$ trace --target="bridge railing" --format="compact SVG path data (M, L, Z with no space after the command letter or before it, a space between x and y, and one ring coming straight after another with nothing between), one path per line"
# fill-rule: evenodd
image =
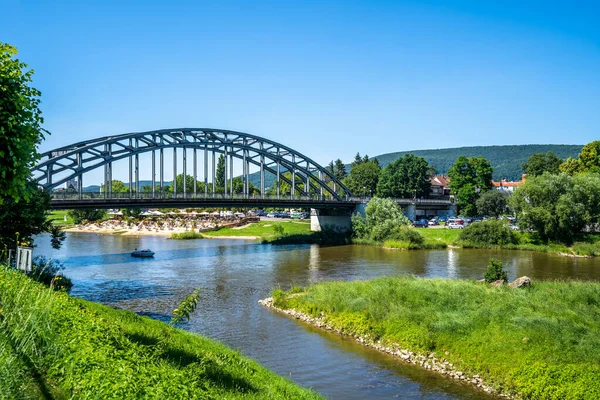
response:
M247 195L241 194L207 193L179 193L159 192L151 193L147 192L133 193L126 192L122 193L114 193L108 194L97 192L70 193L64 192L55 192L51 194L52 200L56 202L65 201L80 201L84 202L88 201L101 203L102 201L113 200L126 202L140 200L143 202L146 200L163 200L167 201L178 200L192 201L197 200L224 200L229 201L258 200L278 201L285 202L304 201L308 202L312 201L321 203L325 202L338 203L342 202L347 203L364 204L368 203L371 197L355 197L345 196L340 200L327 196L315 194L311 195L269 194L262 195L258 194ZM455 203L451 197L445 198L428 199L408 198L394 198L393 200L400 205L451 205Z
M265 200L290 201L313 201L339 203L340 201L330 196L318 195L296 195L282 194L278 195L274 194L267 194L263 195L259 194L246 195L242 194L207 193L176 193L162 192L148 193L144 192L136 193L114 193L108 194L97 192L68 193L55 192L51 194L52 201L93 201L114 200L184 200ZM341 202L358 202L355 197L346 196L341 199Z

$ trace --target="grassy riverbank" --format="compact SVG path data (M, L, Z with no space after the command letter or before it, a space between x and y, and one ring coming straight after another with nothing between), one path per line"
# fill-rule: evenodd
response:
M71 217L68 216L68 211L66 210L55 210L51 212L50 213L47 218L48 220L52 221L53 224L60 225L70 225L68 226L74 225L74 222Z
M579 282L534 282L533 287L526 289L497 288L462 280L425 279L408 277L396 277L365 281L321 283L304 289L295 288L293 297L278 290L274 292L275 306L284 309L293 309L315 317L323 316L326 323L348 334L358 335L388 345L396 344L404 348L427 356L433 353L438 359L446 359L460 371L472 376L479 375L489 384L502 392L533 399L596 399L600 397L600 284Z
M79 299L50 290L19 273L0 267L0 398L118 398L122 399L143 398L167 399L172 398L247 398L251 399L276 398L284 399L295 398L311 399L320 397L317 393L301 388L223 345L206 338L173 328L161 322Z
M246 237L251 236L258 237L269 240L285 234L290 235L311 235L310 222L306 221L288 220L278 220L274 221L263 221L246 225L246 226L234 228L224 228L211 231L203 232L204 235L209 237L214 236L227 236L234 237L241 236Z

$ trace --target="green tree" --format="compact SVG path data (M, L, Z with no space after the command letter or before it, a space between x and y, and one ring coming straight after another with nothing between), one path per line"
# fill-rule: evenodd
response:
M502 192L497 190L491 190L484 193L477 199L476 204L478 214L484 216L488 216L496 218L504 214L507 210L507 206L508 202L507 198L508 196Z
M482 157L473 157L459 156L455 163L448 171L450 182L451 193L454 194L461 213L471 216L475 215L477 211L476 202L481 194L492 188L492 175L493 169L489 161Z
M599 223L600 199L600 175L591 173L573 177L564 173L553 175L546 173L540 176L528 179L523 186L519 187L511 197L511 203L521 223L534 228L544 240L558 240L570 244L585 226Z
M344 183L352 193L355 196L371 196L376 192L379 179L381 173L381 169L379 165L376 161L363 161L353 166L348 177L344 178Z
M422 157L418 157L411 154L407 154L403 157L398 159L385 167L381 173L377 186L377 196L382 197L405 198L428 196L430 188L431 169L426 160Z
M492 258L484 275L484 278L487 283L491 283L498 280L502 280L507 281L507 272L503 269L503 265L501 261Z
M28 196L35 193L27 188L32 166L39 156L35 148L48 132L41 127L43 120L39 107L41 93L30 85L34 71L26 70L29 66L15 58L18 49L0 41L0 204L9 197L18 202L21 198L28 200Z
M600 139L589 143L584 146L578 156L577 160L570 157L559 167L561 171L569 174L586 173L591 172L596 173L600 173Z
M120 210L123 214L123 216L130 217L130 218L139 219L142 213L142 209L137 207L132 207L134 208L125 208ZM102 219L104 216L103 214L102 217L97 219ZM96 218L98 217L94 217L92 218ZM97 214L100 215L102 214Z
M186 174L185 181L186 193L193 193L194 189L194 179L192 175ZM176 187L177 193L183 193L184 183L184 179L183 174L176 175ZM167 189L168 192L173 193L173 183ZM197 191L198 189L198 183L197 185Z
M544 172L548 172L552 174L558 174L560 171L560 165L564 162L561 158L555 155L551 150L546 153L535 153L530 156L527 162L522 164L522 168L523 172L529 176L537 176L542 175Z
M70 210L67 214L72 219L75 224L80 224L86 221L92 222L102 220L106 215L106 210L89 210L78 209L74 210Z
M223 154L221 154L219 158L217 163L216 174L216 190L219 194L220 193L224 192L225 184L225 158Z
M34 182L29 182L21 192L28 191L27 195L28 201L18 201L11 197L6 198L4 202L0 207L0 242L3 248L15 249L17 245L17 241L32 243L34 235L46 232L50 232L52 235L51 241L54 248L57 239L60 244L64 240L64 236L59 229L53 228L52 222L47 220L50 203L50 197L48 193L38 188Z
M343 179L347 176L345 165L340 158L335 161L334 170L334 175L337 179L341 181Z
M113 180L111 185L112 191L112 193L129 193L129 186L126 186L122 181L118 180ZM101 184L101 192L104 192L104 184ZM135 186L131 189L135 192Z
M359 214L355 214L352 218L352 229L355 236L361 238L366 238L377 241L382 241L392 236L401 228L409 225L410 221L403 213L399 206L391 199L387 199L375 197L369 201L365 210L365 218Z
M295 174L295 195L301 195L305 192L306 178L299 174ZM291 188L290 184L283 180L279 181L279 189L281 195L289 195L291 192ZM277 195L277 184L276 180L266 193L272 195ZM292 176L291 172L286 172L281 175L291 181L292 180ZM314 187L318 187L317 183L314 178L310 178L310 182ZM312 185L309 189L309 193L315 194L315 190ZM259 193L258 189L255 190Z
M358 151L354 159L354 160L351 164L351 168L354 168L359 165L363 162L363 158L361 157L359 152Z

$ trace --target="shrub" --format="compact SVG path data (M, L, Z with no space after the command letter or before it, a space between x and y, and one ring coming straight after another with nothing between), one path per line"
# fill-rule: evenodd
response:
M279 224L275 224L273 227L274 232L279 235L283 235L285 230L283 226L284 225Z
M459 241L461 241L465 247L472 246L478 247L501 246L517 244L518 240L516 234L512 231L510 229L507 223L499 220L490 220L472 224L463 229L459 237Z
M193 231L191 231L178 233L173 233L170 238L170 239L179 240L184 240L203 239L204 237L201 233Z
M418 231L411 227L405 226L400 226L393 230L394 231L390 234L390 238L394 240L405 241L409 243L414 246L418 247L423 245L425 241L424 238Z
M600 256L600 244L596 243L589 243L577 242L572 246L573 250L577 255L590 256Z
M54 289L69 292L73 285L71 280L62 274L62 270L64 270L64 265L57 260L49 259L43 256L35 256L32 261L32 271L29 276L34 280Z
M491 283L499 280L503 280L507 281L507 274L503 267L502 262L493 258L492 258L484 275L484 278L487 283Z

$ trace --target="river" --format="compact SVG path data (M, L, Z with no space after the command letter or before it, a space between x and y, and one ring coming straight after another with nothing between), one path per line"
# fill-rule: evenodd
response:
M391 251L371 246L320 247L315 245L270 246L241 240L205 240L177 241L151 236L140 237L69 233L63 248L57 251L50 248L48 238L38 237L35 254L43 254L64 262L66 275L74 281L72 295L166 321L181 299L200 286L202 295L197 311L183 328L218 340L254 359L278 374L288 377L302 386L310 387L332 399L470 399L489 398L485 394L361 346L353 341L306 325L263 308L257 304L258 300L269 296L273 288L283 288L325 280L350 280L411 274L426 277L459 278L481 278L490 258L495 257L503 262L510 278L526 275L534 280L569 279L600 280L600 262L595 259L559 257L536 252L456 249L444 250ZM150 248L156 253L153 259L132 258L129 253L135 248Z

